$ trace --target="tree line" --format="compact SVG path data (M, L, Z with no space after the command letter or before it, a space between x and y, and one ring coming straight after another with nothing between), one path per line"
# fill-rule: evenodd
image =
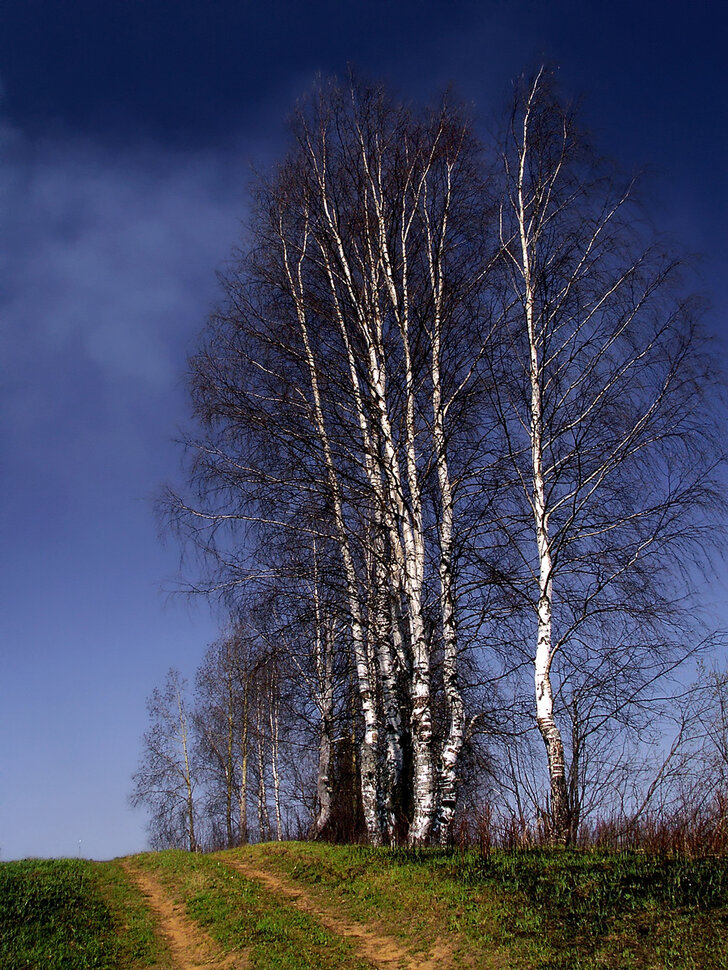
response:
M685 293L682 262L661 245L640 207L635 184L595 154L548 70L519 80L500 135L483 143L467 113L450 98L423 110L359 80L321 82L294 112L287 155L254 186L244 241L221 278L224 294L189 365L194 428L186 438L187 485L164 496L165 515L203 565L193 587L224 605L232 620L198 670L194 708L188 715L178 675L154 695L134 797L158 810L152 831L165 842L170 805L190 847L196 845L193 781L205 792L208 838L222 844L294 833L415 845L451 840L458 813L478 801L562 844L574 841L597 801L633 813L651 790L645 744L659 725L680 721L686 671L712 642L697 619L692 583L716 545L722 510L719 382L696 300ZM157 797L159 737L181 773L181 800ZM187 748L194 749L200 776L193 779Z

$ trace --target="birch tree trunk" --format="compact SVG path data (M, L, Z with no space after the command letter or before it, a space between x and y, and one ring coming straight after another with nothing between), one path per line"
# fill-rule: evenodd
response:
M401 780L403 757L402 745L403 733L401 706L394 668L395 646L389 634L388 619L388 597L391 584L401 586L403 555L395 517L387 493L386 477L378 460L379 447L374 443L381 440L380 431L373 426L365 397L370 387L360 380L351 336L347 329L346 314L337 289L336 276L330 255L325 245L320 245L321 258L325 267L332 301L345 353L356 420L360 434L364 467L373 498L370 554L374 565L370 571L369 610L370 633L372 638L372 658L376 655L383 697L386 746L386 758L379 786L380 809L383 838L392 844L395 836L397 790ZM340 261L346 260L343 241L337 234L334 221L325 205L330 233L336 241ZM349 297L354 299L350 270L345 262ZM386 554L387 545L392 555Z
M324 418L317 367L309 337L303 275L303 263L309 238L308 227L305 228L299 258L295 267L289 255L289 247L281 214L280 233L288 281L295 304L312 394L314 423L323 454L327 482L332 502L337 541L344 567L350 627L360 697L364 720L364 734L361 746L360 764L363 812L369 840L373 845L381 845L382 837L379 813L380 798L377 747L380 740L375 698L371 683L365 636L357 585L356 572L348 538L340 486Z
M558 842L566 842L569 834L569 808L564 749L561 733L554 718L554 701L550 674L553 658L552 635L552 610L553 582L549 522L544 475L542 387L545 379L542 356L546 353L535 317L534 281L532 274L532 251L537 244L539 225L529 208L534 206L534 200L526 201L525 174L530 152L529 129L532 105L538 83L538 78L524 108L518 168L516 213L520 245L520 268L523 284L523 305L529 353L528 372L530 391L530 441L532 476L532 504L538 560L537 638L534 665L534 675L537 723L546 749L551 795L550 813L553 838Z
M275 817L276 817L276 841L282 841L282 825L280 791L279 751L280 711L280 703L278 675L275 663L273 660L269 675L269 714L271 745L271 768L273 780Z
M314 825L315 836L319 837L325 832L331 820L332 802L332 786L331 771L333 748L333 704L329 702L331 692L327 692L322 699L324 704L320 725L319 750L317 777L317 792L318 810Z
M366 469L375 505L380 511L389 547L393 584L402 597L408 632L408 678L413 774L412 781L413 811L408 840L419 845L430 839L436 808L431 675L432 645L426 635L423 604L426 554L421 469L433 461L437 464L444 520L439 526L442 555L440 566L442 631L446 654L446 692L449 718L448 739L444 746L440 782L448 804L444 822L448 827L454 808L456 769L463 738L463 708L457 678L457 651L452 563L453 503L445 450L444 404L433 398L435 416L434 441L422 432L428 422L419 399L424 355L422 320L434 301L438 341L444 288L442 251L448 226L450 175L467 138L457 123L450 129L446 113L430 127L417 128L404 113L392 120L376 117L381 105L369 94L370 99L333 113L330 133L324 117L318 130L303 129L321 217L316 223L316 236L347 356ZM339 172L344 180L356 172L350 211L340 210ZM331 137L346 160L343 170L334 169L328 145ZM441 364L439 343L430 370L439 392ZM380 671L386 703L389 678L387 656L383 656ZM401 759L401 739L398 752L388 745L391 766ZM398 370L396 386L390 391L390 368ZM429 270L422 262L429 241ZM390 641L390 659L397 657L397 646ZM422 240L422 224L426 223L430 240ZM353 214L355 232L345 231ZM447 151L453 159L448 169Z
M226 726L225 775L225 816L227 847L232 848L235 844L233 829L233 821L234 783L235 775L234 766L235 722L235 702L233 680L233 668L229 641L225 649L226 702Z
M630 221L631 182L621 187L589 153L574 128L571 115L552 94L549 75L542 69L519 94L512 120L510 151L506 151L507 199L501 211L502 253L510 265L514 300L504 319L519 321L510 336L518 364L503 375L512 396L500 406L512 465L529 504L536 562L528 558L536 621L534 676L537 725L546 750L550 787L550 826L552 839L563 844L573 837L580 818L577 789L569 786L564 740L556 715L554 672L557 657L570 682L561 703L572 709L572 723L611 707L615 714L626 704L616 684L631 681L640 669L641 690L650 689L661 663L632 648L644 639L638 628L660 620L654 604L660 601L665 617L672 608L658 579L670 561L657 551L672 533L673 514L686 512L703 489L680 457L692 431L682 420L688 398L697 408L697 383L677 377L694 348L694 322L680 321L686 307L659 296L677 264L645 242ZM528 469L518 440L523 429L528 431ZM572 737L572 773L579 770L580 749ZM621 624L630 625L634 639L629 646ZM611 718L604 713L593 720L605 726Z
M243 682L243 695L240 742L240 782L239 805L239 836L241 844L247 844L249 836L248 827L248 772L249 750L249 720L250 716L249 703L249 677L246 673Z
M312 594L314 610L314 659L316 671L317 703L320 719L318 768L317 773L317 795L318 809L314 824L315 836L320 837L330 824L332 807L332 782L331 775L333 748L334 713L333 664L333 644L329 638L328 626L324 618L319 589L319 576L316 543L314 539L312 554L313 558L313 571Z
M264 719L262 707L264 698L263 691L263 685L259 683L256 698L256 740L257 762L257 803L258 835L259 841L267 841L270 831L270 822L267 799Z
M423 210L427 244L427 264L432 301L431 348L432 414L433 449L439 490L440 510L438 525L439 548L438 569L440 584L440 608L443 644L443 681L449 721L447 733L442 746L439 774L439 809L437 823L439 842L445 845L451 832L457 798L457 770L465 735L465 721L464 706L458 678L458 648L454 578L454 498L449 469L445 422L447 405L443 398L442 337L444 286L444 271L443 262L446 246L453 163L448 163L446 170L446 192L440 224L433 227L426 201Z
M429 841L435 813L435 779L432 748L433 732L431 702L431 653L425 634L422 603L425 551L421 492L417 456L417 434L415 426L415 380L410 342L409 267L408 255L409 233L413 218L402 218L399 227L401 277L396 281L388 240L395 218L389 219L384 198L382 179L383 157L379 154L371 159L360 131L360 139L363 167L368 179L369 196L373 205L373 221L377 229L378 254L372 256L372 263L384 281L401 340L404 392L404 462L400 465L387 398L387 370L383 339L383 319L375 310L372 320L361 315L360 325L367 352L369 387L375 410L378 436L382 444L384 473L388 493L394 500L398 529L396 542L402 549L402 587L406 597L412 659L410 696L413 757L413 787L414 809L407 841L415 846ZM401 207L406 210L406 179Z
M381 685L386 748L382 784L382 824L384 839L390 845L395 844L403 762L401 704L397 682L389 609L390 595L384 548L384 535L373 541L374 553L371 575L370 627Z
M195 852L198 848L196 838L194 821L195 817L193 791L192 776L190 765L188 740L189 740L187 717L184 709L180 687L178 680L175 684L177 709L179 722L179 738L183 756L183 770L185 791L188 843L189 852Z

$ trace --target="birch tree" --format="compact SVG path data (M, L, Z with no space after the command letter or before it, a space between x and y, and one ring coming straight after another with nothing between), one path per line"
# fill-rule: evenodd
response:
M620 665L638 664L661 650L666 670L691 651L682 639L679 573L688 562L699 560L709 540L710 508L717 494L715 474L719 453L708 403L713 382L692 304L675 294L679 266L642 232L632 183L622 185L591 157L570 113L554 95L551 78L543 70L519 87L504 153L505 182L500 224L504 279L501 351L494 365L493 400L501 420L506 456L521 510L504 511L501 524L518 545L525 569L523 590L533 609L535 632L532 654L537 726L545 746L549 778L549 817L554 840L562 842L574 836L574 803L570 798L563 729L556 719L554 672L560 667L566 693L570 671L594 671L610 654ZM600 689L607 696L610 684L602 679Z
M239 807L240 780L238 770L238 757L241 722L240 700L236 670L234 638L224 636L208 648L197 671L194 719L202 763L207 782L208 802L206 814L215 819L221 803L224 822L223 844L229 848L235 846L239 840L237 820Z
M460 247L464 221L472 218L472 199L477 183L472 164L473 144L467 127L448 106L420 121L392 103L379 91L328 89L310 117L299 117L298 139L301 149L291 183L304 191L297 253L312 253L308 279L313 300L299 288L299 307L323 309L336 326L326 345L329 359L334 338L338 344L351 424L347 429L363 476L373 572L369 583L372 650L376 655L387 725L385 830L391 838L391 792L401 774L403 708L396 695L396 668L406 675L413 765L413 814L408 837L414 844L430 838L440 795L442 832L447 832L452 818L457 764L463 733L462 699L459 692L453 573L454 490L449 472L449 408L467 383L467 367L457 383L443 362L442 343L460 323L459 314L475 273L467 274L462 268L475 262L474 249ZM439 774L435 771L432 702L432 642L426 637L425 600L427 560L436 562L441 589L437 626L445 651L445 695L450 718ZM406 635L402 639L386 605L393 596L406 620ZM433 473L439 490L436 502L427 509L426 482ZM448 357L448 367L464 369L453 340ZM435 525L436 545L428 534L428 520Z
M156 847L187 847L191 852L199 848L196 827L198 816L196 789L198 785L197 768L193 760L193 739L185 692L185 681L176 670L170 669L162 689L155 688L147 702L150 724L142 739L143 748L139 766L133 777L133 789L130 799L133 806L147 805L151 810L150 829L152 844Z
M193 720L197 760L204 785L206 802L205 815L208 821L208 840L215 844L230 847L246 843L248 836L248 807L250 748L252 736L253 702L259 690L260 669L267 659L262 653L260 638L250 625L233 616L223 629L221 636L206 649L196 673Z

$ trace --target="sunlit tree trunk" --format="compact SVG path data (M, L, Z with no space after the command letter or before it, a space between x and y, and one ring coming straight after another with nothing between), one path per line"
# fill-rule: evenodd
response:
M529 124L531 116L531 99L525 105L518 163L516 213L520 245L520 267L523 283L523 305L529 353L528 372L530 391L530 437L532 480L532 505L538 560L537 634L534 673L537 722L546 750L551 792L551 823L556 841L566 841L569 829L568 800L564 747L561 734L554 717L554 700L550 674L553 659L552 640L552 607L553 585L551 548L544 476L542 386L544 379L544 346L536 327L534 289L531 260L533 248L536 244L535 221L529 212L529 205L526 199L525 172L530 160ZM536 94L533 87L530 98Z
M385 762L380 773L379 798L383 838L391 844L395 834L396 810L395 804L401 780L403 761L403 730L400 699L395 674L396 648L390 635L389 620L389 590L393 584L399 588L401 584L403 555L395 517L387 494L386 479L378 455L379 432L372 425L365 399L368 389L367 382L363 386L357 371L357 362L346 320L346 314L339 295L330 253L323 244L320 249L330 288L331 299L345 352L356 421L359 429L364 468L373 498L372 523L369 540L372 564L369 583L369 619L371 643L370 661L376 659L384 706ZM340 260L345 258L343 242L335 235ZM334 231L334 223L330 218L329 227Z
M412 659L410 683L414 810L408 837L410 845L428 842L434 820L435 802L435 781L432 748L433 731L431 701L431 651L425 635L422 597L425 555L421 490L417 458L417 434L415 424L415 380L410 342L409 250L412 216L406 217L408 177L402 187L402 216L399 228L401 275L396 280L389 248L388 235L391 228L385 206L382 177L383 159L380 153L371 158L360 132L363 168L368 178L368 187L377 234L378 250L371 261L384 280L401 339L404 391L404 463L399 460L387 398L387 370L383 339L383 319L375 312L370 319L362 315L360 325L367 349L369 385L384 459L383 466L388 495L393 498L402 550L402 586L406 599Z
M282 828L280 788L279 751L280 710L279 679L275 661L272 661L269 676L269 715L271 746L271 769L273 781L274 805L276 824L276 841L282 841Z
M439 776L439 810L437 822L440 843L446 843L451 831L457 799L458 765L465 737L465 714L458 673L458 647L454 574L454 499L449 467L445 423L447 403L443 400L442 377L442 316L444 292L443 260L446 246L452 165L447 166L446 201L439 229L431 224L426 204L424 210L427 239L429 281L433 300L431 334L432 426L434 452L439 490L440 510L438 525L439 546L438 569L440 584L440 609L443 643L443 679L449 722L441 753Z
M249 721L250 715L249 694L250 690L249 681L249 676L246 672L243 683L242 712L239 749L240 753L240 781L239 804L239 836L241 844L246 844L248 840L248 771L249 749Z
M263 683L258 683L256 693L256 742L257 764L257 807L258 835L259 841L267 841L270 831L270 823L267 798L265 746L265 726L263 710L264 697L263 690Z
M235 843L233 828L234 779L235 708L232 674L232 666L228 655L226 675L227 679L226 744L226 756L225 773L226 789L225 793L226 799L225 807L226 813L225 817L226 827L227 847L232 848Z
M382 157L369 158L364 140L359 132L363 174L367 181L364 197L360 201L373 228L363 244L368 248L357 258L366 258L363 293L357 288L356 275L330 201L323 158L312 157L317 166L322 208L327 221L327 241L321 247L333 246L341 283L363 352L365 394L372 427L372 440L377 442L377 455L387 510L394 513L390 540L399 563L398 580L406 600L412 658L410 684L414 811L408 839L414 844L421 844L429 838L434 817L435 793L432 751L432 720L430 686L430 648L425 636L422 603L422 590L424 578L424 543L420 486L416 449L414 378L410 347L408 297L408 272L405 258L401 282L402 292L398 291L387 247L387 217L384 210L381 177ZM397 319L405 372L404 468L399 458L387 396L387 371L383 337L383 319L379 296L375 290L377 278L385 279L389 301ZM403 254L406 250L410 222L402 227Z
M309 239L306 228L298 260L294 263L289 253L288 241L281 219L280 232L288 281L295 305L311 387L315 428L323 454L327 482L332 502L336 537L344 568L350 628L360 698L364 721L364 732L360 754L360 770L363 811L369 840L373 845L381 845L382 837L379 813L379 784L378 757L379 727L376 709L376 699L371 683L365 633L361 612L355 567L349 543L340 486L325 422L320 392L317 365L309 337L303 279L303 264Z
M187 718L183 703L179 681L176 685L176 699L179 724L179 738L183 756L185 792L186 793L188 846L190 852L196 851L198 847L195 832L194 818L195 818L192 775L190 766L189 749L189 735Z
M325 832L331 820L332 802L332 780L331 776L333 749L334 710L333 659L333 631L330 631L330 622L324 615L319 586L319 574L316 543L314 539L312 554L313 562L312 596L314 609L314 658L316 674L316 699L320 718L317 781L317 798L318 808L314 824L314 831L317 837Z
M385 841L392 845L395 841L401 776L403 768L401 702L397 682L389 607L390 591L386 565L385 538L381 533L372 541L374 552L370 573L370 628L372 644L372 655L376 660L381 688L384 737L386 745L382 775L382 827Z

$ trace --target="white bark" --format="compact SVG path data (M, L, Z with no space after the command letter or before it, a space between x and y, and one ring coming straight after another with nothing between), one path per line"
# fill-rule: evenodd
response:
M408 683L412 761L413 814L408 837L413 845L428 842L434 826L438 780L448 806L443 824L450 825L463 732L463 712L457 677L457 648L453 575L453 501L446 455L443 402L433 398L434 427L421 383L427 366L423 322L433 299L440 304L444 290L442 248L446 236L450 185L445 149L457 160L459 148L445 116L426 131L404 113L379 130L373 116L382 107L374 100L345 106L334 98L309 124L303 116L298 133L301 152L291 185L301 193L291 205L296 244L283 225L289 200L279 197L280 234L288 289L294 300L313 399L312 409L331 495L338 544L341 548L352 623L352 637L365 729L361 761L363 800L372 841L374 795L391 790L402 765L402 719L394 681L395 658ZM360 436L344 446L355 470L357 500L371 507L356 509L373 527L366 535L385 533L387 581L400 599L407 628L406 644L396 643L380 617L368 633L378 652L376 671L367 665L367 639L344 507L344 497L331 442L340 447L339 432L351 432L338 421L352 421ZM441 629L446 655L446 693L448 729L439 772L434 770L431 647L425 628L424 601L427 558L422 475L435 463L445 521L439 524ZM310 307L324 323L324 334L336 356L335 401L322 401L311 334ZM386 762L377 781L379 740L376 704L378 686L386 709ZM430 219L432 277L428 291L423 222ZM439 387L441 362L439 345L431 373ZM385 828L392 830L392 808L385 809ZM400 121L405 134L400 141L394 133ZM338 329L342 344L333 340L331 325ZM348 368L349 387L341 387ZM433 326L440 339L440 319Z
M457 799L458 764L465 737L465 712L458 676L458 647L453 569L454 563L454 500L448 462L448 452L445 429L445 404L443 400L441 351L443 287L444 283L442 262L446 243L448 207L446 203L439 232L436 237L425 204L424 209L427 232L429 277L433 301L433 317L431 331L431 358L433 442L440 498L438 574L440 581L440 600L443 646L443 680L449 720L447 733L442 748L439 773L439 809L437 821L438 836L441 843L446 843L451 831ZM447 168L447 202L450 194L451 165Z
M395 843L401 777L403 764L401 704L397 684L389 609L390 591L386 572L382 536L379 540L374 542L375 555L371 571L371 613L370 626L381 684L384 722L384 733L386 745L382 790L382 823L384 838L390 845Z
M306 306L303 289L302 265L308 239L306 230L297 270L294 269L289 258L286 236L281 225L281 237L288 280L295 303L312 393L314 422L323 453L328 485L331 496L338 544L344 567L352 640L359 692L364 720L364 735L361 747L360 766L363 810L369 841L377 846L382 839L379 817L379 796L377 750L379 737L375 698L370 679L365 635L361 614L354 563L349 544L340 486L325 423L315 359L309 338Z
M316 671L316 700L320 718L318 767L317 774L317 794L318 808L314 824L314 831L317 837L324 833L331 819L332 803L332 784L331 773L333 749L334 709L333 678L333 644L329 638L329 628L325 622L320 597L318 567L316 544L314 540L313 549L313 570L312 595L314 607L314 656Z
M183 777L184 775L188 843L189 851L193 852L197 850L197 844L194 821L195 816L192 777L188 746L188 725L179 684L175 682L176 698L179 726L179 739L183 756Z
M264 718L262 709L263 703L263 696L259 688L256 700L256 745L258 774L257 803L258 833L259 841L264 841L268 839L270 831L270 823L267 800L266 779Z
M404 368L405 402L404 440L405 472L401 470L387 403L385 354L382 342L383 322L375 310L372 321L360 312L359 323L367 350L369 388L373 401L384 458L383 466L389 493L394 499L404 556L403 587L406 596L411 648L413 655L411 685L414 811L408 838L410 844L421 844L428 841L434 819L435 799L435 780L432 753L432 733L430 649L425 636L422 606L425 555L420 484L417 463L414 376L410 344L408 273L408 236L413 216L405 217L407 191L403 191L400 238L402 270L400 280L396 282L388 246L389 214L385 212L380 155L373 160L368 157L364 141L360 137L363 165L369 179L368 189L374 206L374 221L378 231L378 269L385 280L390 303L400 331Z
M226 785L226 826L227 846L232 848L234 844L233 825L233 796L234 774L235 720L235 700L233 686L233 675L229 643L226 647L226 662L225 671L227 692L226 728L227 726L226 745L225 777Z
M553 588L552 561L549 531L549 512L547 508L544 475L543 442L542 385L544 378L543 362L538 358L541 339L536 328L534 290L530 255L536 242L534 238L534 221L529 215L525 192L525 171L530 150L529 127L532 100L536 93L537 80L524 112L517 184L517 214L524 295L524 309L529 352L530 431L532 473L532 503L538 558L537 646L534 662L534 674L537 724L546 748L551 790L551 815L555 839L565 841L568 835L568 798L563 741L554 717L553 693L550 674L553 657L552 642L552 606Z
M370 632L373 638L373 653L377 658L383 696L386 746L385 762L380 787L380 805L384 838L391 844L395 838L396 810L395 802L403 765L403 730L392 649L405 669L400 639L394 643L389 634L389 589L392 582L400 587L402 581L403 555L395 516L387 497L387 489L382 470L376 459L376 450L356 366L356 361L342 306L338 296L335 277L326 246L321 246L321 257L326 270L339 329L345 349L355 413L360 431L365 472L374 498L373 554L374 564L371 580ZM393 555L387 559L384 553L385 535Z
M242 844L246 844L248 840L248 771L249 749L249 676L245 675L243 685L243 701L240 743L240 783L239 806L239 837Z
M269 673L269 719L271 743L271 769L273 781L275 815L276 819L276 841L282 841L282 826L280 792L279 749L280 714L280 703L278 675L274 662Z

